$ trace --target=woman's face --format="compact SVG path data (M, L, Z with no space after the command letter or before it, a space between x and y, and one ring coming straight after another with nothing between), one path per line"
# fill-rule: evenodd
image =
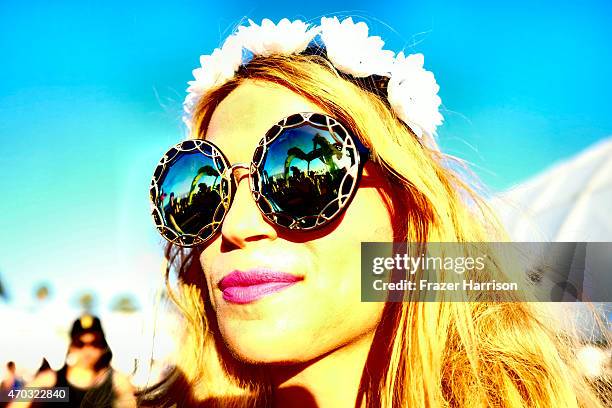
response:
M78 339L70 348L70 352L76 365L87 368L93 368L103 354L100 337L92 333L83 333Z
M390 217L377 188L360 187L349 207L337 221L319 231L306 233L279 231L263 217L251 196L247 169L238 169L235 174L239 184L231 207L225 217L220 234L205 247L200 259L208 283L210 299L225 343L236 357L252 363L277 362L295 363L308 361L373 333L381 317L384 303L361 303L360 298L360 245L362 241L392 241L393 235ZM205 138L220 147L231 163L251 161L254 150L262 136L274 124L282 118L298 112L325 112L308 100L279 85L260 81L247 81L238 87L221 102L213 113ZM250 271L256 273L282 273L295 275L297 282L251 301L222 291L218 282L232 271ZM363 174L369 178L382 177L374 167L367 163Z

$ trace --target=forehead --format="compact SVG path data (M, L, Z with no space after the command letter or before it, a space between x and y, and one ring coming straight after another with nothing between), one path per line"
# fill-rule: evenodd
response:
M205 139L211 141L221 149L232 163L239 162L250 162L255 148L267 130L280 120L289 115L300 112L320 112L324 113L322 109L307 99L282 86L270 82L247 80L230 93L217 107L213 113L209 126L205 135Z

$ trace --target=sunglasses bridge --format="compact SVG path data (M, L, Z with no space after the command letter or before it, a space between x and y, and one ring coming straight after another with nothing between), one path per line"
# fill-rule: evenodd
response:
M233 175L235 170L240 168L248 170L250 173L250 163L246 163L242 162L243 163L236 163L228 167L223 171L222 176L223 177L230 180Z

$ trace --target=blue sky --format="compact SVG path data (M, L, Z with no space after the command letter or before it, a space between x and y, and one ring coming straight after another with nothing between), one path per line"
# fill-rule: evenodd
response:
M369 23L372 33L383 37L389 49L424 53L426 68L434 72L440 85L446 123L438 130L442 149L470 161L478 175L494 190L504 190L612 133L612 117L609 100L612 90L612 2L515 1L505 7L489 1L427 1L377 2L367 1L251 2L241 1L207 2L29 1L4 0L0 5L0 175L0 275L15 303L27 303L36 282L51 281L55 296L67 301L88 288L98 293L100 309L121 293L132 293L143 302L159 281L159 239L149 218L147 195L150 176L161 154L184 136L180 115L184 91L201 54L210 53L241 19L283 18L317 19L323 15L352 15Z

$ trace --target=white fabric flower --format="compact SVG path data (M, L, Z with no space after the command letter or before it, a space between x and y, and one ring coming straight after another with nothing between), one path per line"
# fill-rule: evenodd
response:
M196 103L201 96L208 90L223 83L232 78L242 62L242 45L239 38L234 34L226 39L221 48L216 48L211 55L202 55L200 58L200 67L193 70L192 72L195 79L188 82L189 86L187 89L188 94L184 102L184 110L187 115L191 116ZM188 117L183 120L187 123Z
M423 69L424 58L422 54L413 54L406 57L401 51L397 56L392 67L391 76L387 87L388 101L400 119L404 121L415 133L419 138L423 139L425 134L432 139L435 134L437 126L442 124L443 118L439 111L441 100L438 95L439 87L432 72Z
M328 18L322 17L320 26L311 27L300 20L290 21L285 18L275 25L270 19L263 19L260 26L249 19L249 26L242 26L233 34L229 36L220 48L215 49L211 55L200 56L200 67L193 70L194 80L189 82L188 94L184 102L184 123L191 129L191 118L195 107L202 96L212 88L221 85L231 79L244 61L243 49L250 51L254 56L287 55L298 54L304 51L310 42L318 35L325 48L328 60L340 71L358 78L373 75L390 77L387 87L387 97L390 105L400 119L406 123L422 141L436 148L434 136L437 126L442 123L443 118L439 111L441 100L437 94L439 89L433 74L423 68L423 54L415 54L405 57L402 51L395 57L393 52L383 49L384 43L380 37L368 35L369 28L364 22L354 23L350 17L340 22L337 17Z
M325 46L328 58L336 68L343 72L348 73L356 77L366 77L374 74L388 76L393 63L394 52L382 49L384 43L379 36L368 36L368 27L364 22L354 23L351 17L347 18L340 22L337 17L330 18L322 17L321 22L321 38Z
M267 56L275 54L287 55L296 54L302 52L317 33L318 33L319 27L308 29L308 24L298 20L292 22L285 18L276 25L269 19L262 19L261 27L249 19L250 26L240 26L238 30L238 36L240 36L243 46L255 55Z
M200 67L192 71L195 80L188 82L189 86L187 90L188 94L183 104L185 113L183 120L190 129L191 125L191 117L199 98L212 88L221 85L233 77L243 61L243 47L256 55L268 56L274 54L283 54L288 55L302 52L314 36L318 33L319 27L309 29L307 24L299 20L292 22L285 18L276 25L269 19L264 19L260 27L250 19L250 26L240 26L237 32L229 36L221 47L214 50L211 55L201 55L200 60Z

